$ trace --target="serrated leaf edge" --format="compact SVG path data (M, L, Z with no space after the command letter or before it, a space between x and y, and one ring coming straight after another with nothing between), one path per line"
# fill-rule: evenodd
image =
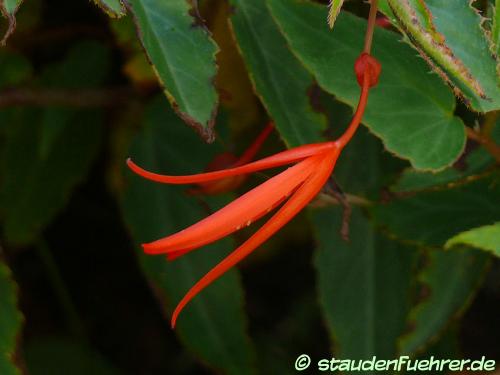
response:
M124 3L123 0L117 0L119 3L121 8L119 13L110 8L103 0L92 0L95 5L96 5L102 10L110 17L115 19L123 17L126 13L126 8Z
M413 44L417 47L416 49L447 84L451 85L456 95L460 92L459 97L463 99L465 97L460 90L445 73L445 69L458 79L475 94L482 99L488 99L482 87L463 63L446 44L444 36L438 33L433 25L433 30L441 36L438 37L424 28L420 22L415 10L408 0L388 0L388 3L396 18L400 26ZM435 61L430 61L432 57Z
M179 106L171 92L167 88L154 64L151 59L144 44L142 32L136 15L131 4L128 0L121 0L132 16L136 30L136 33L142 49L164 93L175 112L186 124L194 129L206 143L213 143L215 140L215 133L214 128L219 105L219 99L218 96L206 126L200 123L187 113L180 110ZM216 62L216 56L220 50L218 46L210 35L209 31L205 28L203 28L207 34L208 41L216 47L212 57L216 68L216 72L212 78L212 84L215 89L215 84L214 84L217 73L218 66ZM192 16L188 11L188 16L192 17Z

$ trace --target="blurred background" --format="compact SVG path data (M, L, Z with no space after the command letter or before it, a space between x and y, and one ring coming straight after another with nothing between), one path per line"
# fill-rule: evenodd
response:
M319 269L330 246L366 248L371 240L362 229L366 221L362 208L355 207L349 243L340 238L342 210L329 196L320 196L313 204L317 209L301 214L239 267L184 311L177 332L169 327L170 311L194 281L256 229L249 229L191 256L190 261L169 264L161 257L144 257L137 244L164 236L191 224L271 175L266 172L251 177L233 192L212 196L186 194L185 187L165 187L143 180L124 169L128 155L149 169L172 173L201 172L215 156L228 152L239 156L270 120L255 93L226 21L232 10L223 0L200 1L199 9L221 50L217 58L220 67L216 82L221 105L216 120L217 141L208 145L172 111L140 46L130 14L115 21L89 1L26 0L17 14L17 29L0 52L1 252L1 261L10 268L22 321L18 314L0 310L7 327L18 327L15 337L14 362L22 373L38 375L119 374L185 374L240 373L294 374L293 362L303 352L314 358L328 358L337 344L331 341L331 324L320 309L325 300L316 293ZM414 353L420 356L500 359L500 261L469 261L474 276L451 310L442 314L437 328ZM338 182L346 193L382 201L390 195L387 188L407 165L384 151L380 141L363 128L339 162ZM354 304L336 323L344 356L362 357L370 352L345 347L359 348L366 318ZM324 133L328 138L340 133L351 116L352 109L314 86L311 100L330 116ZM380 278L371 286L380 288L415 274L426 258L416 259L414 251L398 249L385 266L398 268L401 279ZM329 285L362 300L370 292L356 282L365 276L347 260L337 259L343 270ZM413 327L403 322L399 328L385 326L374 327L377 346L371 353L392 358L396 353L397 339ZM412 305L426 298L427 290L411 278L403 299ZM401 310L399 290L385 295L377 315ZM275 131L264 144L259 156L268 155L286 147ZM365 18L369 7L358 0L346 3L347 10ZM379 177L370 176L368 157L382 158ZM461 105L456 112L471 123L482 119ZM316 231L329 232L336 240L323 243ZM207 329L197 314L213 322ZM414 260L402 262L401 252ZM385 238L381 248L393 248ZM444 263L440 275L448 272ZM360 330L353 326L363 320Z

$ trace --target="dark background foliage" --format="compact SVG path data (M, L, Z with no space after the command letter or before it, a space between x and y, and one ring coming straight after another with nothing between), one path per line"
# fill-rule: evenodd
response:
M130 154L150 167L176 173L199 172L214 155L228 150L238 155L259 132L275 109L274 95L264 86L269 80L257 65L252 67L252 45L239 12L233 13L233 28L239 40L246 67L226 27L227 16L246 1L232 1L233 11L222 1L200 1L200 11L222 52L218 56L219 72L215 84L220 100L215 130L219 138L210 147L174 114L143 54L130 18L111 20L99 8L86 1L26 0L17 16L17 30L0 53L0 114L2 247L0 258L10 269L24 322L7 306L0 313L9 328L0 346L5 353L15 352L13 362L23 374L129 374L294 373L293 364L298 354L307 353L317 360L335 355L347 358L393 357L406 351L415 356L499 359L500 261L478 250L465 247L442 260L441 246L457 232L498 221L498 176L486 152L467 160L481 146L470 139L460 160L437 177L423 177L425 186L442 186L416 195L396 194L391 187L409 165L385 150L378 138L363 128L341 158L334 176L347 194L377 202L376 207L355 209L349 243L340 240L341 210L323 196L313 204L316 208L299 216L216 287L203 297L214 325L200 328L196 309L187 309L177 332L169 328L170 311L192 283L179 268L158 257L143 257L137 243L179 230L235 196L229 193L221 197L191 197L181 189L154 187L125 170L124 160ZM305 83L291 82L309 91L298 93L322 111L303 114L293 102L295 92L290 90L290 116L315 121L296 139L287 125L277 124L281 137L274 133L260 154L265 155L319 136L337 134L351 116L350 88L341 88L334 98L328 84L321 81L321 69L308 64L307 53L291 43L323 88L319 87L304 70ZM247 230L213 249L212 255L193 255L195 275L200 275L253 231ZM366 295L376 298L375 346L371 353L360 349L367 322L363 317ZM219 358L210 351L210 329L229 345L228 358ZM460 104L454 114L468 125L485 122L485 117ZM374 279L365 282L366 270L356 262L368 259L368 236L375 242L371 270L378 269ZM282 54L284 68L303 64L290 60L283 36L280 40L264 40ZM365 18L368 7L360 1L347 2L346 10ZM258 174L237 190L242 193L267 177ZM444 202L441 210L425 212L424 206L440 207L435 202ZM273 10L279 22L279 2L271 1ZM447 296L436 303L428 296ZM484 207L474 199L479 195L485 200ZM472 176L473 184L465 183L464 176ZM246 68L258 93L254 94ZM454 207L465 207L457 216ZM334 300L341 293L346 299Z

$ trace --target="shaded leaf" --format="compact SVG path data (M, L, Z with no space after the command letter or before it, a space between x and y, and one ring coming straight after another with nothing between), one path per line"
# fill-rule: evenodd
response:
M217 94L213 83L216 73L215 55L219 49L208 33L190 14L190 5L188 1L138 0L130 0L130 9L137 23L139 36L160 81L164 86L166 94L173 107L184 121L195 128L207 141L214 141L213 129L217 107Z
M84 345L67 338L51 337L49 338L39 338L31 340L24 348L24 357L30 375L65 375L69 374L74 375L115 375L121 373L104 358L98 353Z
M0 50L0 63L2 67L0 71L0 87L2 88L12 86L19 84L31 76L32 72L32 68L29 61L25 57L8 51L4 50Z
M231 23L243 57L250 73L251 79L259 96L287 145L291 147L318 141L320 137L320 132L326 125L324 117L318 113L313 112L307 94L313 83L312 78L299 62L286 47L286 42L268 11L263 0L231 0L234 7L234 14L231 18Z
M472 151L467 160L465 169L450 167L442 171L436 173L428 172L422 172L411 168L405 169L395 185L391 186L391 190L395 192L413 192L446 185L452 187L457 181L461 181L480 173L490 166L494 165L494 161L490 154L481 148Z
M445 248L451 248L457 245L462 244L492 252L495 255L500 257L500 222L495 223L495 224L472 229L461 233L453 237L446 242Z
M335 354L341 358L364 359L374 356L390 359L395 357L398 337L402 334L405 328L406 314L409 308L411 271L415 256L409 249L376 234L375 229L361 213L359 209L355 209L351 222L351 239L349 243L342 240L336 229L340 225L339 214L335 209L326 209L313 212L313 221L319 246L315 259L315 265L318 272L318 282L320 301L334 344Z
M424 2L412 0L389 0L388 2L402 27L419 50L431 65L440 75L454 87L459 95L465 95L467 101L475 110L485 112L500 108L500 81L497 75L496 67L498 62L490 49L490 43L481 25L483 21L479 14L468 1L456 0L428 0Z
M393 234L400 238L417 243L441 246L451 237L463 231L482 225L492 224L500 219L500 185L488 177L451 189L420 193L413 196L394 200L387 204L379 205L372 208L372 212L376 220Z
M180 316L176 329L184 345L205 363L228 374L252 374L253 351L246 335L246 321L243 309L243 294L238 272L234 268L205 290L190 303ZM153 183L135 175L130 177L123 201L124 214L136 242L140 243L157 239L182 229L207 215L199 202L184 193L183 188ZM154 103L147 113L143 131L137 137L130 155L148 169L173 173L188 173L203 169L207 161L218 149L214 146L200 145L198 139L173 114L165 109L165 101L159 100ZM169 263L163 258L140 254L140 261L143 269L166 310L170 311L195 282L207 272L233 248L234 242L227 238ZM217 207L227 199L217 197L206 201L213 208ZM165 321L165 329L169 329L169 324Z
M126 9L122 1L120 0L93 0L97 5L111 17L114 18L119 18L125 15L126 13Z
M464 148L465 138L464 126L461 120L453 115L456 100L438 77L428 74L428 67L416 57L413 50L399 42L398 34L378 28L375 34L373 53L381 62L383 67L379 85L372 90L365 115L364 121L371 131L382 139L386 149L398 156L409 160L416 169L435 170L452 164L458 157ZM324 9L319 5L307 2L276 0L268 0L272 12L282 29L290 45L299 58L314 74L320 85L339 99L353 107L358 103L359 89L352 66L363 48L363 31L367 22L345 12L341 13L332 34L326 26L322 28L317 26L322 24Z
M72 189L83 179L99 149L102 132L101 113L94 111L69 111L61 108L35 109L13 108L2 112L6 140L2 158L3 179L0 191L1 213L4 233L10 243L25 244L35 240L39 233L52 219L64 205ZM61 79L61 84L71 88L92 85L102 80L107 71L108 51L100 45L93 43L81 43L72 49L64 61L46 70L40 82L50 86L54 84L53 79Z
M0 373L3 375L19 375L21 372L16 367L13 362L13 357L16 351L18 336L20 332L23 321L23 317L17 307L17 288L12 278L9 268L0 259L0 349Z
M441 250L429 251L427 264L419 276L419 280L422 284L424 293L420 302L412 310L409 317L410 330L400 341L400 354L413 354L419 351L432 340L436 340L440 333L464 310L483 277L489 258L479 252L462 248L454 252L445 252Z
M395 192L413 192L427 189L439 186L447 185L452 186L455 184L479 174L495 164L495 160L492 156L484 147L478 146L477 148L470 151L466 157L461 161L460 166L454 167L450 167L442 171L435 173L418 171L411 168L405 169L396 183L390 189ZM488 136L495 142L500 142L500 125L493 123L493 128L491 132Z

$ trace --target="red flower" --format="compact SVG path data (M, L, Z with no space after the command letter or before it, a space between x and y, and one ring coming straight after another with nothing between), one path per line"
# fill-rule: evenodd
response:
M254 162L217 171L185 176L173 176L161 175L144 170L128 159L127 164L136 173L143 177L157 182L171 184L202 184L294 163L294 165L251 190L208 217L179 232L153 242L142 245L147 254L166 254L168 259L172 260L193 250L218 240L233 233L257 220L284 203L274 215L243 244L211 270L189 290L174 311L171 324L173 328L179 314L186 304L202 290L248 255L285 225L317 195L329 178L341 151L353 136L362 118L367 102L369 89L377 83L381 68L377 60L367 53L363 53L356 61L355 72L362 89L357 109L347 130L340 138L334 141L305 145L288 150Z

